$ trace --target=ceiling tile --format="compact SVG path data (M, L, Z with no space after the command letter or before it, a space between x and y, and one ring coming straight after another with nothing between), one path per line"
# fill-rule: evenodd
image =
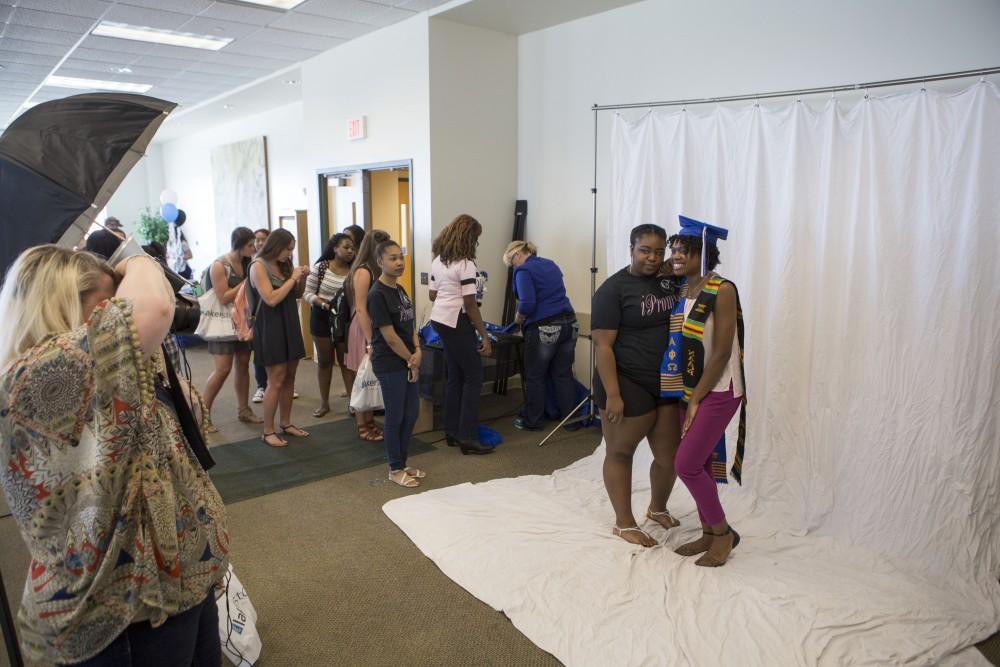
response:
M199 15L208 18L214 18L262 26L268 25L286 13L285 11L250 7L243 5L237 5L224 2L215 2L210 8Z
M104 20L126 24L172 30L180 30L182 25L191 18L189 14L123 5L116 5L104 16ZM164 3L160 6L169 6L169 3Z
M10 16L14 10L14 8L9 6L0 4L0 23L5 23Z
M13 25L22 25L53 30L58 30L77 34L77 38L91 28L95 22L94 18L81 17L23 8L19 6L8 19Z
M161 57L154 55L147 55L134 60L129 66L150 67L165 71L177 72L185 70L197 61Z
M270 28L263 28L253 35L249 40L258 46L258 52L263 53L267 51L266 45L273 45L317 52L321 52L345 42L348 39L331 36L323 36ZM374 27L361 24L351 24L360 27L366 32L371 31Z
M38 84L37 83L19 82L4 81L3 79L0 79L0 84L4 93L15 96L25 96L33 91Z
M81 35L74 33L20 25L12 23L7 25L4 34L4 41L8 38L20 40L41 42L47 44L55 44L69 46L74 45L79 39Z
M227 48L223 50L209 55L204 62L210 62L219 63L225 65L241 65L273 71L288 66L287 60L265 57L260 57L267 54L252 55L236 53L229 53Z
M148 53L154 45L150 43L140 41L88 35L77 50L81 48L100 50L107 52L116 53L120 54L119 57L125 57L125 54L136 54L140 55Z
M308 59L327 49L306 49L270 44L263 45L252 40L233 42L224 51L231 54L243 54L264 56L269 58L285 60L288 64Z
M0 48L13 51L29 54L36 54L62 57L68 49L65 45L53 44L24 40L14 39L8 35L0 39Z
M268 29L279 29L326 37L330 36L345 39L351 39L371 31L372 25L312 15L296 13L288 13L272 23Z
M9 74L19 73L43 78L51 72L52 66L35 65L20 63L5 63L2 71Z
M240 64L236 65L232 64L207 62L201 62L191 65L187 71L226 76L227 75L246 76L250 76L254 78L258 78L267 74L279 68L270 67L266 68L253 67L245 64Z
M14 50L8 50L5 45L5 41L0 41L0 64L8 65L12 63L21 63L33 65L42 65L50 68L56 65L60 59L58 56L41 55Z
M218 37L225 37L235 39L246 38L261 27L256 25L203 17L192 17L179 29L185 32Z
M378 12L385 9L390 5L364 0L309 0L295 8L294 14L302 14L317 15L332 18L365 23Z
M63 66L58 69L56 73L61 76L103 80L106 81L116 81L132 83L155 85L162 83L168 80L169 76L153 77L142 77L142 76L119 74L107 71L102 73L79 68Z
M433 8L445 4L449 0L404 0L404 1L394 3L394 6L400 8L418 12Z
M418 12L404 9L387 7L373 16L368 22L380 27L385 27L409 18L416 15Z
M94 19L100 17L113 3L102 0L19 0L18 6L50 12Z
M135 59L141 55L134 52L117 50L119 51L108 50L103 48L89 48L82 46L73 51L72 57L112 65L124 65ZM83 44L92 44L93 38L89 38Z
M0 70L0 89L8 82L31 83L36 85L46 77L42 76L14 72L8 72L6 70Z

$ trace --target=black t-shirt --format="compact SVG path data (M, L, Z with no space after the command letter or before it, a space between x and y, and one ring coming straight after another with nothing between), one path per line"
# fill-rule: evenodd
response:
M371 354L372 365L376 373L384 373L408 369L406 362L391 348L380 331L381 326L392 325L397 335L411 352L415 351L413 342L415 313L412 303L405 290L399 286L392 288L377 280L369 291L367 299L368 312L372 322L373 336Z
M659 373L662 357L667 347L671 311L677 299L674 281L658 277L640 277L631 275L627 267L607 278L594 295L591 318L591 329L617 330L618 334L613 347L618 372L654 392L659 391Z

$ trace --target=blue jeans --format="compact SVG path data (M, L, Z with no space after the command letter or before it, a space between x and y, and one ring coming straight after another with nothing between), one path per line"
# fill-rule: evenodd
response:
M259 364L255 354L253 363L256 384L258 389L266 390L267 385L267 378L265 366L263 364Z
M547 378L551 377L554 388L556 402L562 417L567 416L576 405L576 391L572 369L575 357L575 349L579 326L574 315L567 315L539 325L531 324L524 331L524 375L526 400L519 412L528 428L538 428L544 425L547 390Z
M222 660L217 608L213 593L209 593L205 601L186 611L168 618L163 625L154 629L148 621L131 624L106 648L95 656L71 667L173 667L177 665L189 665L193 667L218 667Z
M417 382L408 382L408 370L401 370L382 373L375 371L382 393L385 413L384 422L384 445L390 471L402 470L406 465L408 448L419 413L419 399Z
M446 363L447 375L444 400L445 424L446 435L450 436L465 444L478 443L479 409L480 396L483 379L483 362L478 350L479 344L476 332L468 317L464 313L460 315L455 329L432 320L432 327L441 336Z

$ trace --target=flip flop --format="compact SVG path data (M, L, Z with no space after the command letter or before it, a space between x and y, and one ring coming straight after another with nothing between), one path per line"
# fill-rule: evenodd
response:
M320 418L324 416L330 412L330 408L317 407L312 413L312 416L316 418Z

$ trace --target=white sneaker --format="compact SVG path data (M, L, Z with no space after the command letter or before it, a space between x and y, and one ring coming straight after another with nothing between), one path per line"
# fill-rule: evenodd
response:
M252 403L263 403L265 390L258 388L252 398Z

